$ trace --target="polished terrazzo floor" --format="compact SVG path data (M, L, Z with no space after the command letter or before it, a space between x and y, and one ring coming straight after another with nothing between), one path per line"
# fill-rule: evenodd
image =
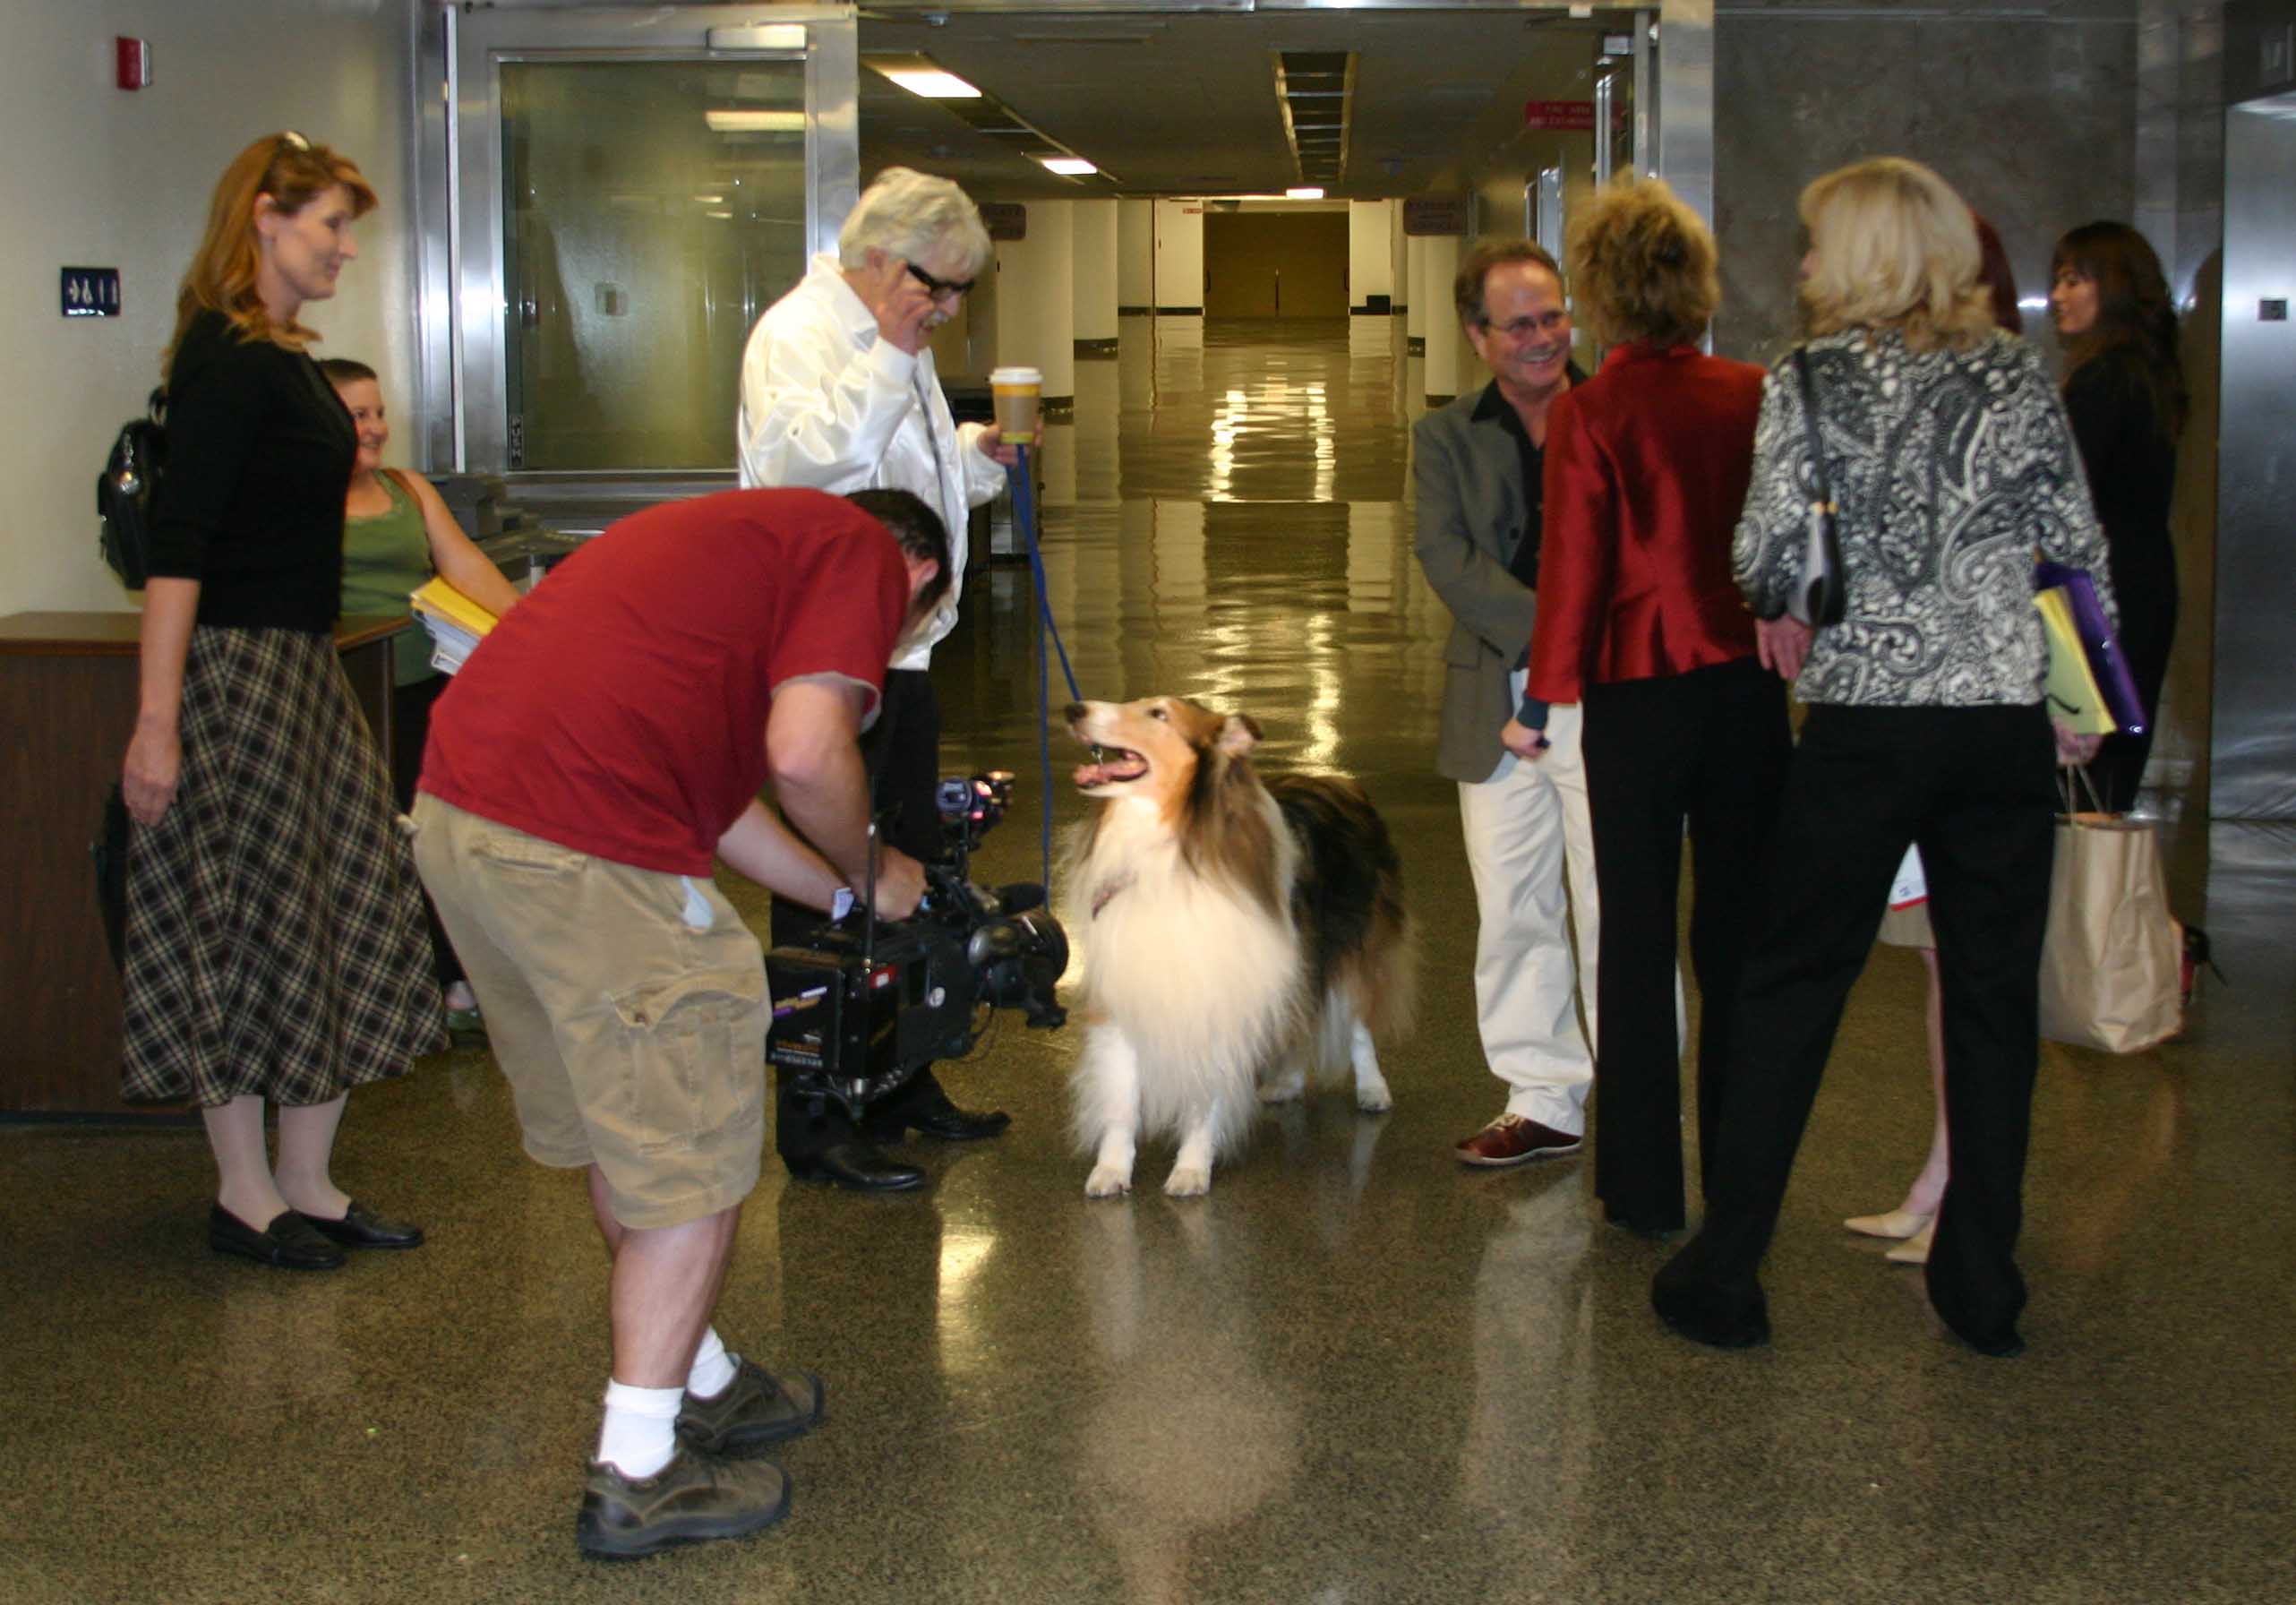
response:
M1418 379L1383 319L1340 328L1127 322L1121 361L1079 365L1077 419L1048 444L1045 526L1053 607L1088 697L1183 691L1258 717L1268 763L1342 767L1362 776L1398 834L1426 955L1424 1021L1386 1060L1396 1108L1371 1120L1334 1094L1272 1116L1208 1198L1176 1204L1154 1189L1169 1151L1148 1149L1134 1198L1088 1205L1067 1135L1063 1077L1078 1039L1003 1027L949 1085L1016 1116L1003 1140L971 1150L919 1147L931 1190L875 1200L767 1179L748 1209L720 1319L733 1345L827 1378L831 1420L786 1453L795 1512L767 1535L613 1568L577 1558L571 1522L606 1365L603 1264L576 1179L521 1158L504 1089L482 1051L458 1051L354 1098L337 1173L364 1200L424 1221L431 1246L300 1278L210 1257L202 1240L211 1167L195 1129L1 1128L0 1601L2264 1601L2296 1600L2296 1374L2291 1374L2296 831L2187 823L2171 843L2179 908L2211 927L2232 984L2207 991L2182 1042L2125 1060L2049 1046L2041 1074L2023 1259L2035 1291L2023 1360L1985 1361L1941 1336L1911 1275L1838 1223L1894 1203L1928 1135L1918 961L1881 949L1856 991L1769 1266L1776 1342L1741 1355L1694 1350L1657 1327L1644 1293L1661 1248L1597 1223L1584 1160L1499 1173L1462 1172L1447 1147L1500 1107L1471 1029L1472 911L1451 787L1430 772L1444 616L1410 556L1405 396ZM1025 570L1002 565L968 585L965 625L938 656L949 762L1021 769L1022 802L979 863L982 879L1033 878L1040 790Z

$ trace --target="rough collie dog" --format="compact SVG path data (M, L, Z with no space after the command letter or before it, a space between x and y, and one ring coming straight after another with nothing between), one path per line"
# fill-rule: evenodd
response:
M1075 840L1065 881L1065 923L1084 949L1088 1039L1075 1075L1076 1133L1095 1157L1084 1190L1095 1198L1128 1192L1139 1137L1174 1131L1180 1146L1164 1191L1177 1197L1206 1192L1214 1159L1231 1156L1249 1125L1255 1100L1276 1103L1300 1096L1309 1070L1352 1065L1358 1108L1384 1111L1392 1103L1373 1042L1407 1023L1413 974L1397 857L1384 826L1358 784L1342 776L1286 776L1262 782L1247 759L1261 733L1248 717L1220 715L1183 699L1158 697L1124 704L1076 703L1066 711L1072 735L1097 750L1075 779L1099 804Z

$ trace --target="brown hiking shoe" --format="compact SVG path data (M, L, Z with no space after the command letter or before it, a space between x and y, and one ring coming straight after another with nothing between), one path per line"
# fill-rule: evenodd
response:
M638 1558L679 1544L742 1536L772 1524L786 1514L792 1498L788 1481L777 1467L758 1460L732 1461L698 1453L681 1442L663 1469L647 1479L631 1480L609 1463L591 1463L577 1529L578 1546L587 1557L607 1559Z
M738 1360L735 1377L719 1395L704 1400L688 1391L675 1426L680 1438L697 1451L728 1458L744 1458L772 1444L799 1436L818 1424L824 1418L824 1391L818 1377L806 1371L777 1378L746 1358Z

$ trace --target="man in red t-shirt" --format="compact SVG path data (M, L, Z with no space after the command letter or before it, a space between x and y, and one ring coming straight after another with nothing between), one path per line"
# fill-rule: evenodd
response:
M611 1254L613 1372L577 1532L586 1552L615 1558L758 1530L787 1509L787 1481L756 1453L821 1419L821 1384L807 1372L778 1378L726 1351L710 1320L742 1206L760 1172L768 1001L761 947L711 880L714 858L784 897L824 908L868 877L870 795L856 737L876 717L887 663L947 589L947 536L937 514L905 491L754 490L664 505L621 521L564 562L489 634L435 708L415 812L417 866L477 994L496 1059L511 1085L527 1154L547 1166L586 1169L595 1216ZM885 848L875 871L878 914L906 918L924 888L918 862ZM768 782L794 833L758 796Z

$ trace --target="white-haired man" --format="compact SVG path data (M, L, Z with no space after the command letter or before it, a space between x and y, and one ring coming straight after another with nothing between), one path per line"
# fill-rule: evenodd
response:
M963 579L969 510L995 497L1015 455L992 425L956 425L938 380L929 339L991 262L992 246L974 205L955 182L894 167L870 184L841 229L837 252L815 257L805 278L760 316L743 354L738 434L741 484L746 487L811 487L841 494L875 486L912 492L939 513L951 536L948 591L929 626L905 642L887 676L883 714L864 744L876 808L894 811L884 833L890 844L921 860L940 853L935 797L940 715L929 674L931 648L954 628ZM1008 1123L1003 1111L971 1112L954 1106L928 1065L856 1127L836 1103L800 1077L781 1077L775 1146L792 1174L869 1191L919 1187L924 1172L886 1154L878 1146L913 1130L951 1141L992 1137ZM776 945L804 942L819 916L775 901L771 931Z

